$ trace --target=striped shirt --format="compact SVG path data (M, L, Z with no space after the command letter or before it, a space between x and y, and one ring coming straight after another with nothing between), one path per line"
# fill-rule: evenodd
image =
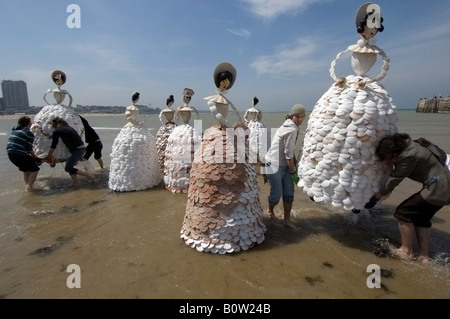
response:
M34 140L34 135L27 127L23 127L19 126L20 127L14 127L11 132L7 144L6 149L8 154L13 154L30 155L30 151L32 151L33 144Z

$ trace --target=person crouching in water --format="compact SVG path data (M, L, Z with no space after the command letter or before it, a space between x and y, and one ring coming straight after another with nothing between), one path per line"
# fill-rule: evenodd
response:
M418 243L418 259L425 263L429 262L430 229L432 224L430 219L444 206L450 204L450 172L447 166L441 161L427 148L422 146L405 133L397 133L391 136L387 136L380 140L375 153L379 161L386 163L393 168L388 178L378 193L374 195L365 207L369 209L375 205L384 196L388 196L402 180L407 178L423 184L423 188L406 199L397 206L394 216L397 220L399 232L401 237L401 246L393 253L398 257L408 260L412 260L416 257L413 250L413 242L415 236Z
M70 174L73 182L73 186L78 186L78 174L87 177L93 181L95 181L95 177L88 173L74 167L82 158L86 150L86 148L80 136L75 129L68 125L68 123L63 118L57 117L52 120L52 125L55 129L52 135L52 143L46 159L47 162L54 162L53 155L60 137L70 153L70 155L65 164L65 171Z
M32 123L30 116L21 116L18 121L18 125L13 128L8 139L7 146L6 148L8 156L11 162L18 167L21 172L23 172L23 179L26 185L26 191L33 191L33 186L37 177L42 161L36 155L33 150L34 135L30 130Z

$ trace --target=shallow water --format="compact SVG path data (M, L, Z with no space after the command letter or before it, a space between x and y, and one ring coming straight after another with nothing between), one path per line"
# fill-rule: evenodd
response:
M450 207L445 207L434 216L431 234L431 252L433 261L431 265L402 261L385 256L388 251L399 244L399 235L393 213L395 206L419 186L412 182L404 181L390 197L374 209L357 215L314 203L298 188L295 196L293 217L301 227L300 232L294 232L265 217L267 231L264 243L247 251L230 255L200 253L186 246L179 236L186 202L186 194L173 194L159 187L137 192L115 193L108 189L108 168L112 142L125 122L121 116L86 116L92 126L96 128L104 144L103 157L105 164L105 170L96 169L97 182L93 184L80 177L81 188L72 190L70 178L59 163L54 169L43 163L36 184L37 190L33 193L25 192L20 173L8 160L4 150L9 130L17 119L0 118L0 168L3 182L0 187L0 297L9 299L24 298L78 298L221 299L351 299L445 299L450 297ZM416 113L412 111L399 111L399 131L408 133L414 137L425 136L450 153L450 115ZM79 265L81 272L81 288L68 288L67 280L71 273L66 271L70 264ZM377 264L382 271L380 288L368 288L367 281L372 272L367 268ZM283 121L281 113L263 113L263 121L267 127L276 129ZM266 211L269 186L258 176L262 207ZM147 118L151 132L155 133L160 125L156 115ZM201 114L204 129L213 124L209 113ZM277 216L282 216L282 204L276 207ZM99 166L91 159L93 165Z

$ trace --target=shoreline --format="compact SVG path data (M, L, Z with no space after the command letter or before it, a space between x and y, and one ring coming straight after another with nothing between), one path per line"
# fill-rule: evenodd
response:
M114 116L112 117L124 116L124 113L76 113L83 116L95 117L98 116ZM0 119L18 119L22 116L29 116L32 118L33 118L38 114L10 114L6 115L2 114L0 117ZM144 115L154 115L152 114L141 114Z

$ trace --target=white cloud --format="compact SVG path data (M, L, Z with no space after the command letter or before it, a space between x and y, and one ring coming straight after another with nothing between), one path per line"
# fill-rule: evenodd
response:
M299 39L292 45L282 47L276 54L258 57L251 65L256 71L258 75L265 74L279 75L292 76L290 75L307 74L313 72L319 67L321 67L323 63L314 59L314 53L318 52L320 47L316 44L320 42L310 38L306 39Z
M273 19L283 14L288 13L296 12L305 10L311 4L323 2L323 0L241 0L245 3L250 6L250 11L256 15L268 19Z
M80 44L74 46L74 50L88 56L94 63L95 61L96 71L111 71L109 70L117 71L119 70L128 72L136 70L136 67L129 61L131 60L129 56L120 50L108 48L104 46L93 44L80 43Z
M51 73L53 70L49 71L48 69L44 69L35 67L32 68L20 69L16 72L19 79L26 82L28 88L33 87L38 87L44 85L50 87L54 86L51 77Z
M251 32L245 29L227 29L227 31L233 34L237 35L241 37L248 38L251 36Z

